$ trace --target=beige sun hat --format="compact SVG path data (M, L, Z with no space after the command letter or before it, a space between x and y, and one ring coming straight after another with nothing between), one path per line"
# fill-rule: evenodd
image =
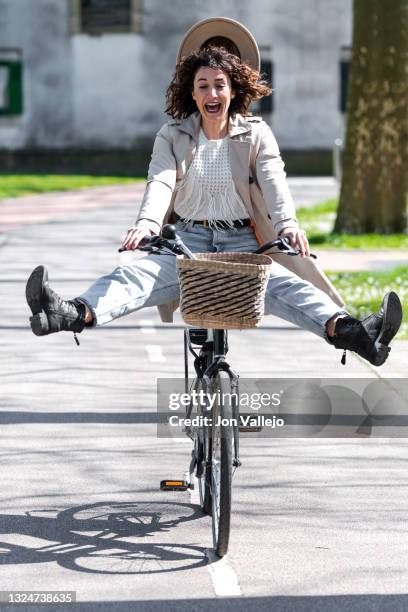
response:
M260 65L260 56L258 46L255 39L249 30L236 20L224 17L216 17L203 20L192 26L185 35L180 45L177 55L177 63L184 57L203 46L210 39L216 37L223 37L229 39L235 44L239 51L241 62L249 65L250 67L259 71Z

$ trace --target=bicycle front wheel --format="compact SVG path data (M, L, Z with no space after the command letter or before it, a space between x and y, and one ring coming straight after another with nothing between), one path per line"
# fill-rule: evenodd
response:
M200 505L204 513L210 515L212 514L211 491L211 450L212 442L211 433L212 431L210 426L203 426L198 429L195 439L195 449L197 464L197 469L196 473L198 481L200 501ZM209 416L206 404L200 404L198 408L198 415L205 417ZM196 387L197 394L201 391L205 391L201 380L198 380Z
M231 389L229 376L225 371L218 371L214 379L212 392L216 398L213 410L213 415L211 449L211 493L213 540L214 548L217 556L222 557L226 554L229 542L231 515L232 464L232 428L231 424L232 410Z

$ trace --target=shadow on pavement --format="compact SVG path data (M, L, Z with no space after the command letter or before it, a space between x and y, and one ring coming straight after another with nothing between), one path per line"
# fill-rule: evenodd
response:
M67 569L91 573L120 574L151 574L181 571L207 565L207 559L204 547L179 544L164 536L162 542L146 542L146 538L168 533L182 523L199 519L204 516L200 509L189 504L161 502L100 502L92 504L78 506L59 511L45 509L20 515L0 515L0 565L54 562ZM40 545L33 544L33 538L37 538Z

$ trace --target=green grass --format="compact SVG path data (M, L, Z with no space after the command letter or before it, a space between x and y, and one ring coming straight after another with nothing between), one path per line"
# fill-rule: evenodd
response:
M312 207L298 208L297 214L301 227L306 231L310 244L322 248L379 249L408 249L408 234L399 234L383 235L374 233L355 235L331 233L335 222L338 199L332 199Z
M129 177L101 176L77 175L12 175L4 174L0 176L0 199L16 197L25 195L59 191L75 190L87 187L95 187L136 182L142 181L145 179L138 177L133 178Z
M400 339L408 339L408 278L407 271L405 266L399 266L390 270L373 272L327 272L329 278L339 292L346 304L347 310L354 316L358 318L363 318L374 312L377 312L384 294L388 291L393 290L397 292L403 305L404 316L402 325L397 337Z
M309 224L311 227L316 225L321 222L332 221L335 217L338 202L337 197L315 205L310 207L302 207L297 209L297 213L298 219L302 221L302 224Z

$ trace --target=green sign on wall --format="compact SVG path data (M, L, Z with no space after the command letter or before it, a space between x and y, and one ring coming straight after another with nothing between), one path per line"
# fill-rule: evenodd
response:
M17 115L22 114L23 110L22 72L22 66L21 62L5 61L0 61L0 115Z

